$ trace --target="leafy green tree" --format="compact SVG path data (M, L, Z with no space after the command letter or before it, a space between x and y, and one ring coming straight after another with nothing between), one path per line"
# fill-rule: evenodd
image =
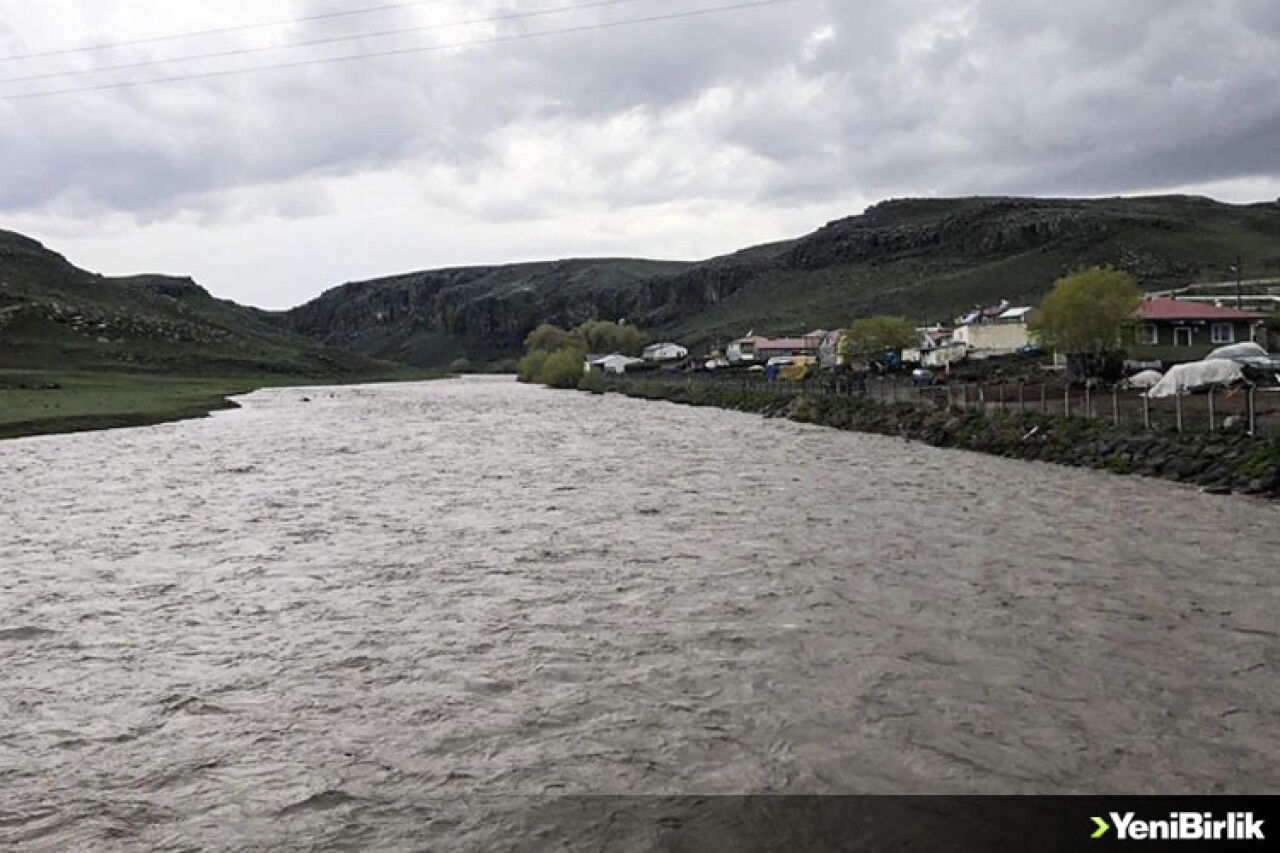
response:
M892 316L879 315L855 321L842 340L841 345L847 360L855 356L866 357L910 347L916 344L918 335L913 324L904 318Z
M1134 315L1141 303L1141 296L1135 280L1129 274L1109 266L1089 268L1060 279L1042 303L1039 315L1033 320L1030 329L1042 346L1067 354L1077 368L1087 376L1099 375L1111 359L1110 355L1123 348L1123 333L1134 323Z
M526 350L531 353L535 351L554 352L572 344L573 340L568 332L553 324L543 323L529 333L525 340Z
M540 381L539 376L550 354L547 350L535 349L524 356L518 363L517 367L518 381L525 383L532 383Z
M638 356L651 339L643 330L631 325L606 321L588 321L575 328L571 333L572 338L588 352L609 353L615 352L631 356Z
M550 354L546 359L537 375L537 380L552 388L576 389L584 373L585 352L574 348L566 348Z

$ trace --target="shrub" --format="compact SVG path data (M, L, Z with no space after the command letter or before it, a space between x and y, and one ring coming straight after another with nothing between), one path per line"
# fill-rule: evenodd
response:
M606 382L603 374L594 371L583 374L577 386L579 390L597 393L603 393L606 389Z
M543 323L531 332L526 338L525 343L527 350L531 352L539 350L553 352L571 345L572 339L569 333L553 324Z
M448 373L453 374L464 374L473 372L473 368L471 362L465 358L458 358L451 362L447 369Z
M517 374L519 371L519 360L512 358L508 358L492 363L487 367L486 372L497 374Z
M553 388L576 389L583 375L585 355L582 351L574 349L562 349L546 357L537 374L537 380Z
M531 383L541 381L540 376L544 365L551 354L543 350L532 350L517 363L518 381L526 383Z

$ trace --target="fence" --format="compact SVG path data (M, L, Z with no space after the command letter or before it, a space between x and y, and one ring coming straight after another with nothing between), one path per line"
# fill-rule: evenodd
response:
M760 372L713 371L670 374L645 374L641 378L659 377L671 382L771 391L779 395L854 396L885 402L910 403L936 409L950 408L988 412L1033 413L1101 420L1117 426L1159 431L1198 432L1233 431L1259 436L1280 436L1280 388L1238 387L1230 389L1215 388L1205 393L1153 399L1136 390L1112 386L1084 387L1060 381L1034 380L918 386L899 376L819 374L801 381L769 380Z

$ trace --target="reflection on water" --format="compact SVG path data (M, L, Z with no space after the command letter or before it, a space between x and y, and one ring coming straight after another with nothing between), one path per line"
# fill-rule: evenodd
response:
M30 848L273 849L284 836L290 843L414 850L428 837L460 847L503 834L491 807L507 796L600 793L870 792L1275 791L1280 785L1280 701L1276 569L1280 507L1211 497L1171 484L1009 461L715 410L549 391L477 379L402 386L262 391L243 399L244 409L178 425L0 443L0 663L0 839Z

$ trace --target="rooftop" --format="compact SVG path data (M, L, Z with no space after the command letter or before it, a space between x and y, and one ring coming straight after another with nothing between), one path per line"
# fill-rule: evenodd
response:
M1263 314L1198 302L1185 301L1167 297L1145 298L1138 312L1139 319L1148 321L1175 320L1235 320L1248 321L1264 319Z

